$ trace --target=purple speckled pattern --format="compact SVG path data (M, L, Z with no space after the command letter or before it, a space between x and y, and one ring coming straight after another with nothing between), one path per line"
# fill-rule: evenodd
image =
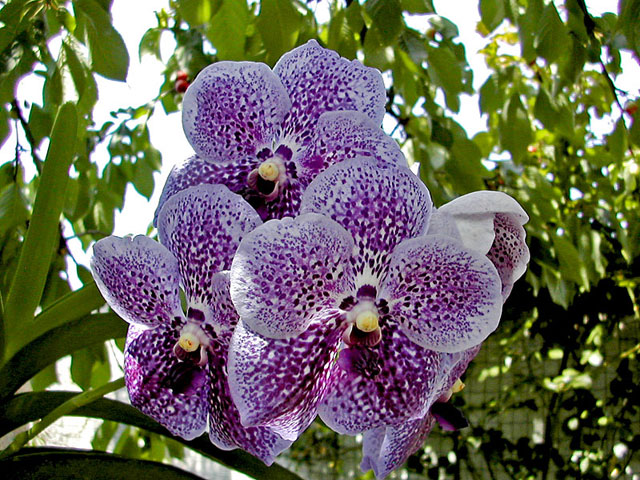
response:
M327 306L335 304L335 295L351 289L349 282L352 278L348 262L353 248L351 237L340 225L321 215L307 214L293 219L288 217L281 220L270 220L247 235L241 243L231 266L231 296L241 318L252 330L270 338L285 338L302 333L307 327L313 317Z
M241 322L235 330L229 353L229 381L233 398L240 411L243 423L247 425L267 425L284 438L295 440L315 418L318 401L324 396L329 378L336 367L335 362L344 326L344 315L335 309L319 313L303 333L290 339L269 339L251 331Z
M526 234L524 229L517 219L512 215L501 213L497 213L494 219L495 239L487 255L496 267L500 276L503 286L502 290L503 298L506 301L512 289L514 283L525 273L530 257L529 250L525 241Z
M183 127L187 138L198 155L208 160L226 162L254 155L263 147L270 147L273 138L291 107L289 97L280 80L265 64L250 62L230 62L224 61L210 65L200 72L185 94L183 102Z
M369 117L375 124L380 125L384 116L385 110L386 93L380 71L364 66L357 60L350 61L339 56L336 52L323 48L313 39L305 44L283 55L274 68L274 72L281 80L292 101L292 107L284 123L283 134L283 141L289 145L302 146L309 144L311 134L321 114L328 111L347 110L360 111Z
M239 447L257 457L268 465L272 464L278 454L290 446L293 441L284 439L267 427L244 427L241 422L239 412L231 397L227 373L227 355L232 332L226 330L214 340L210 348L208 367L210 372L208 401L209 415L209 439L219 448L229 450Z
M300 177L312 179L319 173L325 170L330 166L348 159L358 157L370 157L376 160L381 164L393 164L407 166L406 160L398 145L392 138L385 134L383 130L363 113L355 111L336 111L324 113L319 119L316 129L316 133L309 145L300 155L298 162L300 166Z
M206 401L208 388L205 381L200 389L184 393L177 393L166 385L170 371L178 362L172 350L179 336L176 329L159 326L152 330L133 325L128 330L124 356L125 381L132 405L164 426L173 434L191 440L203 433L206 427L207 411Z
M128 322L149 326L172 323L176 313L181 314L179 291L180 274L177 260L167 249L158 243L144 236L138 236L132 239L111 236L97 242L94 246L91 261L91 269L98 288L107 302L119 316Z
M360 466L363 471L372 470L378 480L385 478L390 472L398 468L415 452L422 446L435 424L434 416L428 415L423 418L409 421L393 426L380 428L365 432L363 436L363 459Z
M199 185L182 191L169 199L161 210L158 221L158 230L160 242L168 248L178 259L183 286L186 295L191 303L211 305L211 288L212 276L217 272L229 269L238 244L244 235L262 223L257 213L241 196L233 193L224 185Z
M163 188L154 217L154 225L157 225L157 218L166 201L177 193L191 187L202 184L224 184L233 192L241 195L247 199L251 199L247 184L248 175L256 166L256 159L252 157L244 157L236 159L233 163L216 163L207 161L197 156L193 156L173 167Z
M301 213L313 212L323 214L339 223L352 234L356 247L352 259L355 271L369 278L380 279L388 265L389 255L396 245L405 239L422 235L427 229L432 204L429 193L425 186L408 168L389 165L382 166L370 158L357 157L337 164L326 170L315 179L305 192L301 208Z
M338 433L355 434L383 426L398 423L422 415L435 398L440 381L439 377L441 357L439 353L425 349L408 339L394 320L387 316L381 318L382 340L379 344L363 352L367 361L354 363L353 371L348 371L341 365L332 379L332 386L321 403L318 412L325 423Z
M390 267L382 285L382 295L389 301L391 313L399 318L407 336L423 347L444 352L455 352L469 348L481 342L497 327L502 307L501 285L495 267L482 253L466 249L460 243L449 237L434 235L405 240L394 250Z

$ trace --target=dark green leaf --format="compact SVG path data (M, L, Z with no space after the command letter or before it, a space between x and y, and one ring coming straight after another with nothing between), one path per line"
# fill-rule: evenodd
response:
M567 29L560 18L556 9L553 3L548 3L544 9L541 15L534 44L537 54L545 59L550 63L555 62L558 57L564 53L566 53L570 38Z
M261 3L261 9L256 24L267 51L267 62L274 63L283 54L295 46L302 23L302 16L295 8L290 0L263 0Z
M406 11L410 13L422 14L429 13L436 13L433 5L432 0L400 0L400 4L403 11Z
M378 31L383 45L393 45L404 28L404 22L402 16L402 9L399 0L368 0L365 4L365 10L372 20L372 27Z
M503 0L480 0L480 13L482 22L488 31L492 31L501 24L505 16L505 6Z
M462 70L458 61L452 50L446 46L441 46L437 48L430 47L427 49L429 66L428 73L434 83L443 89L448 107L455 112L459 111L459 94L463 91Z
M85 24L87 40L90 52L92 69L97 73L107 78L122 81L126 80L129 64L129 56L124 42L122 38L112 25L110 15L94 0L75 0L74 5L77 15Z
M161 61L161 56L160 45L161 37L163 30L158 28L150 28L145 32L140 41L139 46L139 58L142 62L142 57L147 54L153 56L157 59Z
M513 94L509 100L501 119L499 129L501 146L510 152L514 161L519 161L522 156L526 154L527 147L533 140L533 134L530 121L518 94Z
M211 0L183 0L177 4L178 10L180 14L190 25L195 27L208 23L213 13Z
M89 478L97 480L112 480L115 476L123 478L148 478L152 477L170 480L197 480L202 478L172 466L150 461L129 458L107 453L97 452L88 452L70 449L36 448L24 449L18 454L0 460L0 467L5 475L15 478L51 478Z
M28 211L26 203L18 186L14 183L10 183L0 189L0 237L17 225L25 223L28 217Z
M8 137L10 133L9 119L9 115L5 108L0 107L0 149Z

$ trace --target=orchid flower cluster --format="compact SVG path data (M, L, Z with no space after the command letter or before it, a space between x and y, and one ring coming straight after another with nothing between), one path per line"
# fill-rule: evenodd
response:
M146 237L102 239L93 246L92 270L98 286L111 308L130 324L125 347L125 379L132 404L175 434L191 440L207 430L212 443L222 449L241 448L270 464L319 416L335 432L363 436L363 467L382 479L421 446L437 421L447 430L466 426L465 419L448 401L483 340L498 326L503 304L516 280L524 273L529 257L523 224L529 219L518 203L506 194L486 191L469 194L436 209L424 184L411 172L398 146L380 127L385 111L385 91L381 73L356 61L348 61L312 40L284 55L272 70L262 63L221 61L204 69L184 94L183 128L196 154L171 171L155 214L159 242Z

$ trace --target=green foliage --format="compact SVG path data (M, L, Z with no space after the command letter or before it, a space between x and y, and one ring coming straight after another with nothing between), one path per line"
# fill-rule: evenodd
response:
M505 0L475 2L481 18L478 28L487 42L480 52L490 72L477 91L456 24L436 13L430 0L351 0L330 2L330 19L317 20L315 3L296 0L178 0L159 12L139 42L138 57L149 55L161 61L161 38L172 38L177 46L165 62L164 83L152 102L112 112L110 120L97 125L93 112L100 96L96 75L123 82L127 77L130 54L112 22L109 0L40 1L12 0L0 8L0 147L10 149L9 132L20 133L14 160L0 167L0 436L28 422L46 417L75 394L43 391L57 379L58 359L71 356L70 377L88 396L107 384L115 366L109 362L105 342L115 340L121 348L127 325L107 310L84 265L69 266L69 239L76 236L85 248L113 231L115 211L122 208L128 184L150 199L162 158L150 141L149 121L159 103L166 113L179 111L183 95L174 88L179 70L193 79L204 66L219 60L265 61L272 66L283 53L313 37L345 56L382 70L389 80L387 111L394 135L430 190L437 206L470 190L503 190L516 198L532 217L526 227L532 256L527 276L519 281L505 307L502 323L467 374L467 389L453 400L468 414L474 427L453 435L436 431L405 467L418 478L617 478L628 467L639 471L640 434L637 407L640 379L637 358L640 348L640 218L639 166L640 130L639 91L625 92L617 87L625 55L637 63L640 50L640 1L620 0L617 12L592 17L583 1ZM120 469L159 468L159 476L188 475L140 461L182 457L184 446L257 478L296 478L278 465L269 469L244 453L218 451L204 438L191 442L168 438L168 432L125 404L100 398L76 409L72 413L106 420L93 437L94 450L111 450L111 456L63 451L22 450L1 465L23 475L28 464L32 474L54 458L59 467L98 473L115 465ZM360 460L358 440L339 438L317 422L297 442L285 460L309 477L348 476ZM466 94L476 94L487 128L471 137L455 119ZM43 80L42 98L17 98L22 80L31 75ZM407 17L419 13L421 28L407 26ZM28 381L35 393L16 395L16 391ZM69 270L74 270L83 285L69 285ZM612 447L625 444L629 452L618 458ZM98 166L97 149L107 150L108 158ZM515 417L525 419L524 426L508 422Z

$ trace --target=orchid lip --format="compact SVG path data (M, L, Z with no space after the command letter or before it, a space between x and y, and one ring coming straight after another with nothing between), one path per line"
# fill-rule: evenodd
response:
M210 345L210 342L205 333L199 325L189 321L181 330L179 339L173 347L173 351L177 358L181 360L193 353L199 350L199 358L196 362L199 367L207 363L207 350Z

